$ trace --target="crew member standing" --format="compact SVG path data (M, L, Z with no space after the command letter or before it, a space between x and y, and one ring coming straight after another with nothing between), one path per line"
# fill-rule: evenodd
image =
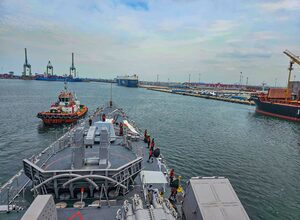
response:
M169 175L170 183L170 187L173 181L175 176L174 171L174 169L171 169Z
M153 152L155 144L154 139L153 137L150 145L150 148Z
M102 120L104 123L106 119L106 115L104 114L102 114Z
M151 140L150 135L148 135L147 138L148 148L150 148Z
M148 137L147 132L147 128L144 132L144 142L147 143L148 142L147 137Z
M178 176L176 180L175 178L174 182L173 180L170 186L172 187L171 189L171 193L170 197L173 197L174 201L176 201L176 197L178 190L178 189L180 186L180 182L181 176Z
M152 163L153 161L153 152L150 148L149 153L149 157L147 161L148 162L150 162L150 158Z
M124 123L120 122L119 127L120 130L119 135L122 136L123 136L123 124Z
M89 126L92 126L92 118L90 116L89 121Z

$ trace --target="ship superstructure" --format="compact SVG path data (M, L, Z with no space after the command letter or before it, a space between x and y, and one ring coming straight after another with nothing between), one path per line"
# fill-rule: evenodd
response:
M132 87L138 87L138 76L135 74L131 76L127 75L123 76L118 76L116 79L117 83L119 86Z

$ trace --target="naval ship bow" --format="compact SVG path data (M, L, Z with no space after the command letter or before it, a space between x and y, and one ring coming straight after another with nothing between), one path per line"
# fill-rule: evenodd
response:
M170 201L171 187L170 180L168 176L169 170L162 155L157 153L152 161L148 162L149 151L148 146L144 141L144 137L133 121L129 120L124 111L112 105L111 100L109 105L103 108L98 108L89 119L81 120L71 129L41 153L30 158L23 160L23 169L0 188L0 210L8 212L5 219L20 219L24 220L47 219L51 220L64 219L74 220L79 219L116 219L120 220L159 219L166 219L170 220L179 219L202 219L206 220L213 219L249 219L249 218L233 189L228 179L221 177L213 177L207 178L201 177L191 178L187 184L186 193L180 192Z

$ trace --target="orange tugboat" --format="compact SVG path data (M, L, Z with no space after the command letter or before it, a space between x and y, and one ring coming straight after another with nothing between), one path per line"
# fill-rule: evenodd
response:
M66 81L65 84L65 88L63 92L62 90L58 97L58 101L56 103L52 104L50 110L47 112L39 112L37 115L38 118L42 119L44 123L49 125L56 124L74 123L75 122L80 118L84 116L87 113L88 109L85 105L81 105L77 98L73 96L73 94L67 90Z

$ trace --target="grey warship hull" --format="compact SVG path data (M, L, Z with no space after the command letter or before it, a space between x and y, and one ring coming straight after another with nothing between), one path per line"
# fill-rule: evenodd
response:
M39 154L23 160L24 169L1 187L0 194L1 209L10 213L0 214L0 220L3 214L6 219L20 219L24 220L43 219L70 219L137 219L214 219L209 217L224 213L228 216L236 216L240 219L249 219L235 193L231 198L231 202L225 197L234 191L228 180L221 178L204 179L200 178L191 180L187 188L189 195L184 197L184 192L178 192L170 201L171 189L168 174L169 170L162 155L153 158L148 163L149 150L139 129L127 117L124 111L116 107L97 108L90 120L80 120L77 125ZM190 207L199 208L197 216L185 215L183 211L190 212ZM224 196L218 194L219 186L224 186ZM108 117L105 122L100 121L102 114ZM201 201L192 199L200 195L201 199L201 192L203 197ZM122 133L120 123L122 123L124 129ZM237 208L233 213L232 207ZM212 191L206 192L207 189L212 189ZM217 207L212 211L213 206ZM207 198L207 194L212 196Z
M99 202L100 195L102 204L110 205L108 209L102 208L101 215L106 214L104 219L115 219L116 210L120 209L127 198L137 194L144 199L144 195L140 173L142 171L157 171L166 174L168 171L161 156L158 158L153 158L153 162L148 163L149 150L144 142L139 130L130 124L134 132L129 129L124 129L124 135L119 136L119 123L129 122L128 118L122 110L115 107L108 107L104 108L99 108L92 117L93 124L100 121L102 113L114 120L113 128L116 134L114 141L110 141L109 146L109 152L104 153L100 151L100 157L99 155L100 137L99 133L94 135L92 144L84 144L85 156L84 160L80 168L75 168L73 158L76 150L71 140L78 128L82 128L84 137L88 136L89 126L88 120L83 120L76 126L39 154L30 158L23 160L24 169L19 174L13 178L9 184L1 189L1 204L5 206L9 200L12 211L19 209L22 214L22 209L26 209L35 196L39 195L50 194L53 196L55 203L65 202L72 207L74 203L80 199L81 191L84 190L84 194L85 208L80 210L86 218L94 219L99 210L87 207ZM65 217L70 217L77 212L75 208L67 208L63 209L58 209L58 219L65 219ZM165 194L170 196L170 187L165 183ZM67 182L78 177L78 180L68 184ZM18 201L23 193L25 196L21 199L23 206ZM101 167L100 160L108 162ZM85 213L85 209L90 210ZM102 154L104 157L100 158Z

